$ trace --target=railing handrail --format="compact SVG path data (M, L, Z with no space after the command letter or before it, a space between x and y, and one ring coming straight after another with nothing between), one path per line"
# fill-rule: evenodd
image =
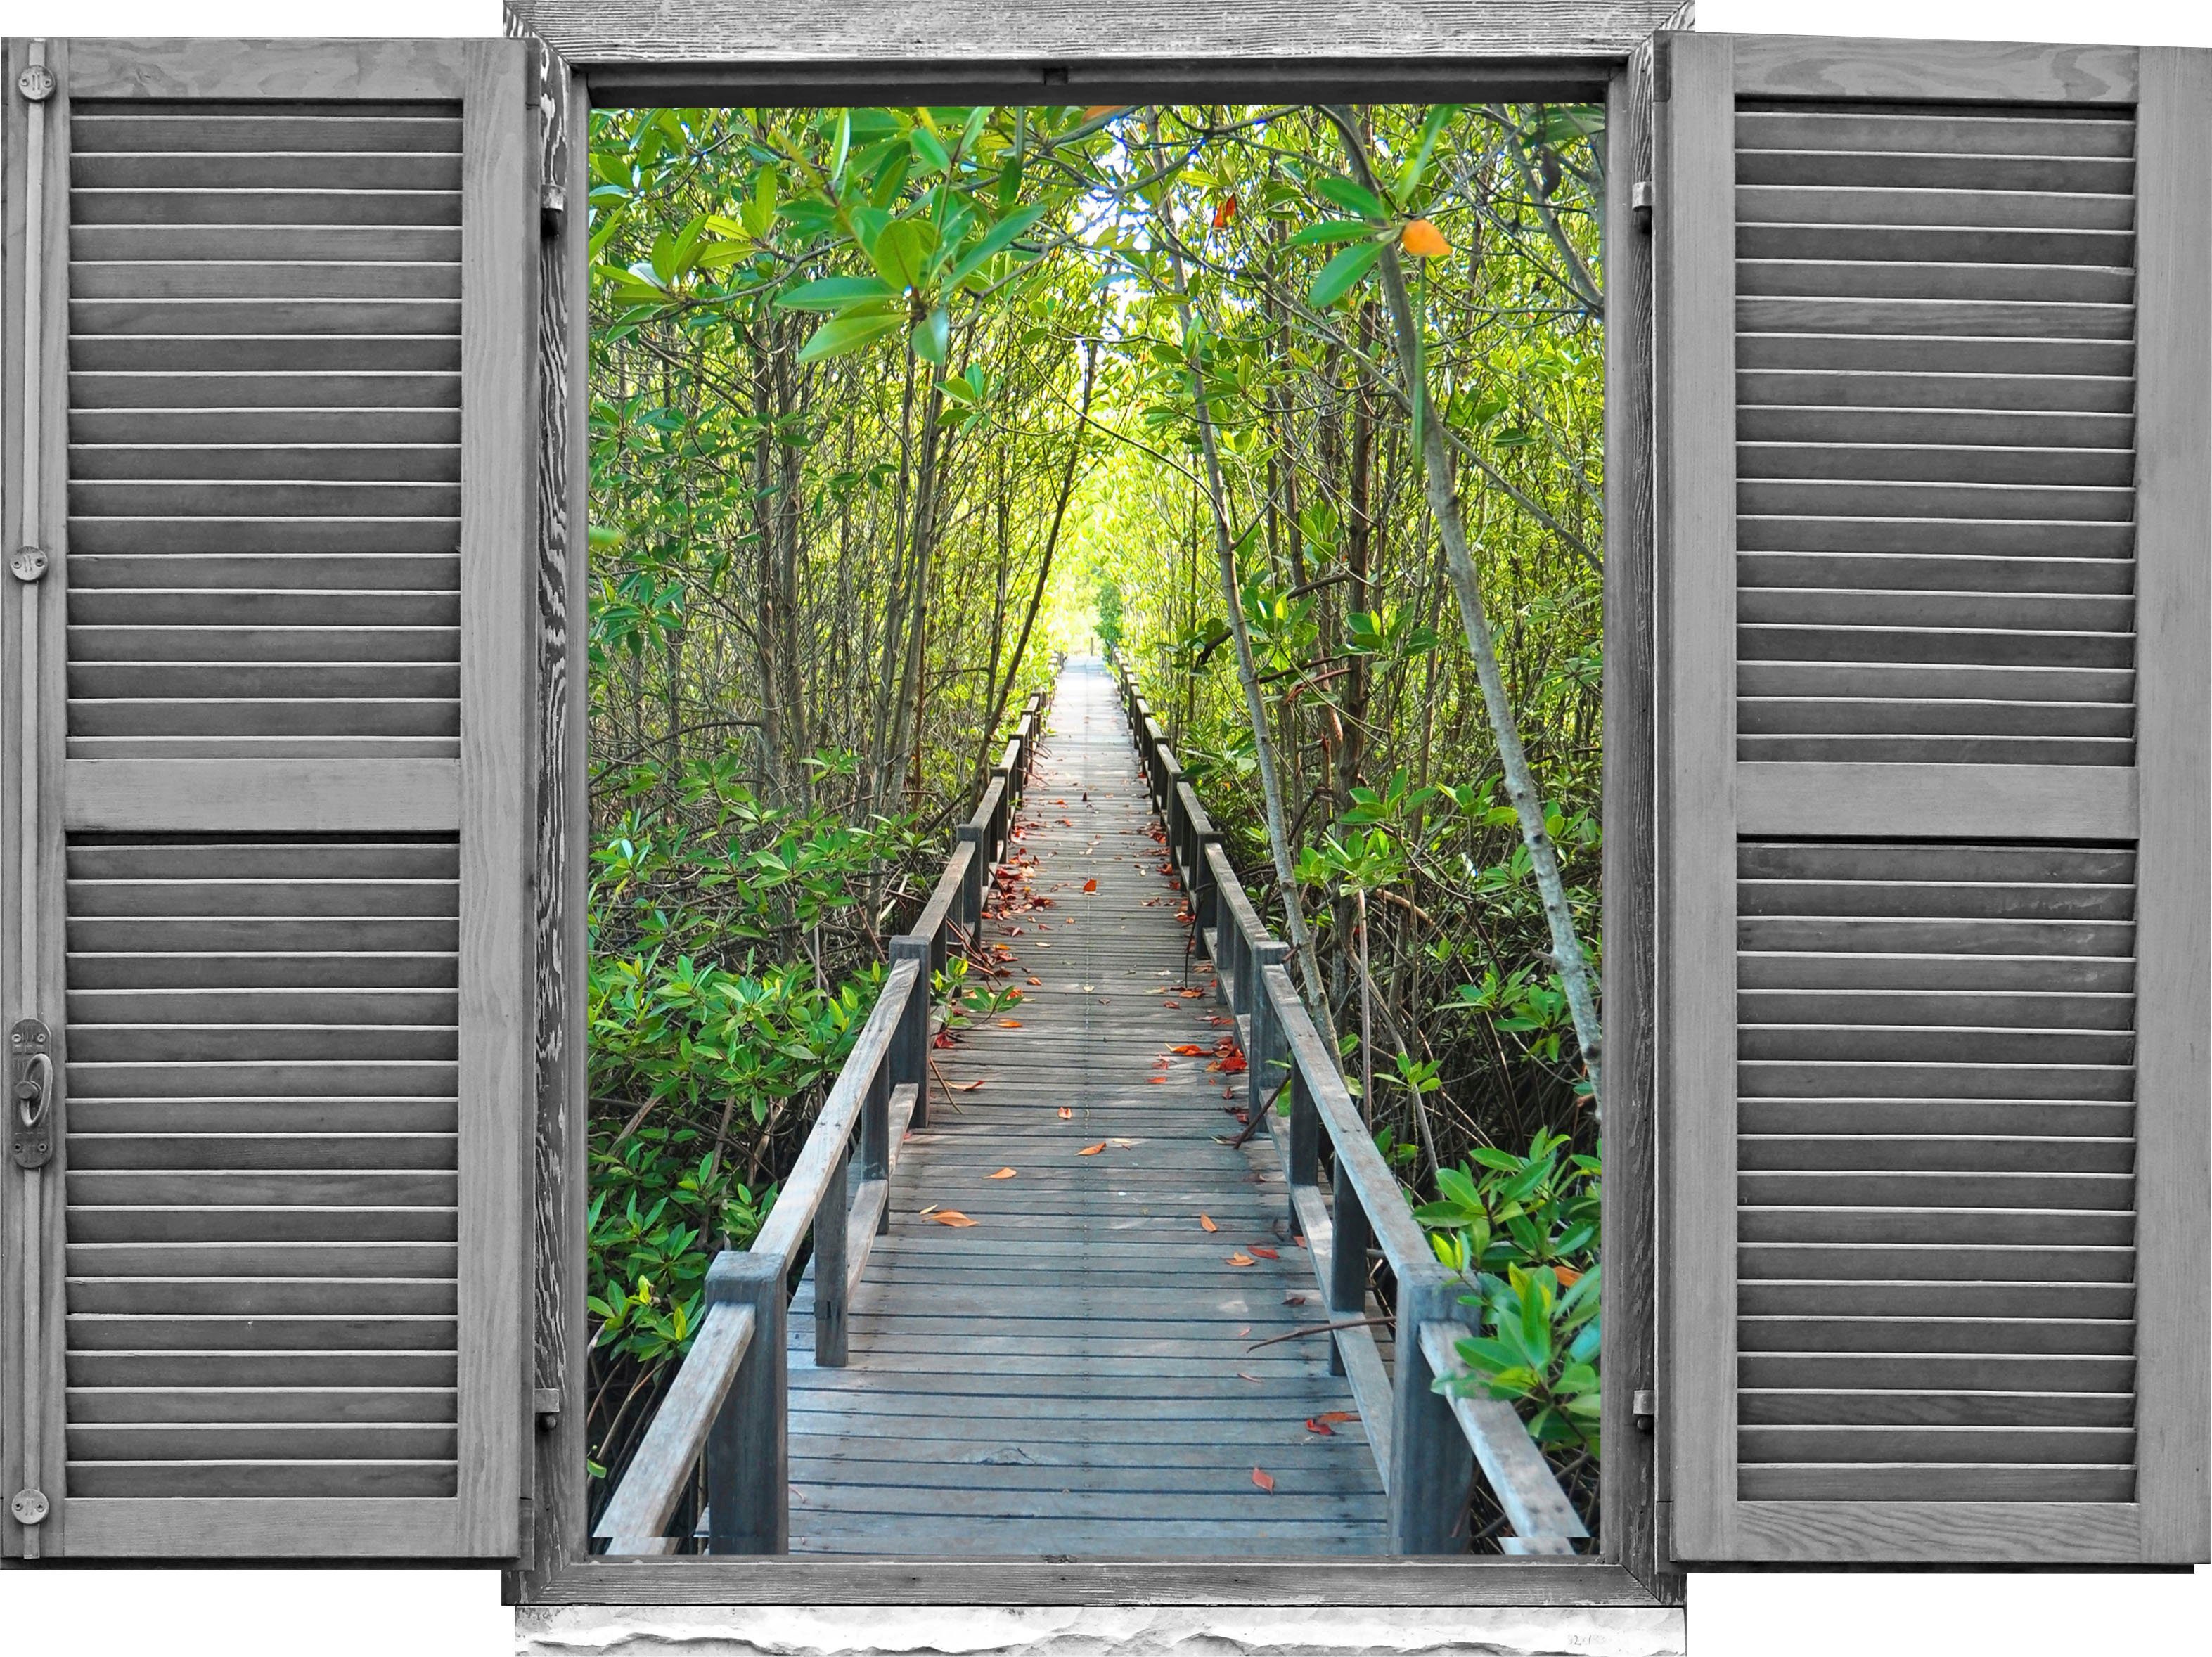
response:
M1306 1238L1332 1322L1360 1319L1366 1312L1366 1247L1376 1244L1400 1285L1395 1380L1386 1380L1371 1330L1355 1326L1333 1331L1332 1369L1347 1375L1390 1500L1393 1552L1455 1552L1466 1517L1467 1460L1479 1466L1514 1533L1502 1545L1509 1554L1571 1554L1588 1530L1510 1403L1476 1396L1441 1396L1429 1384L1435 1375L1467 1375L1456 1344L1473 1336L1460 1315L1461 1280L1440 1264L1372 1138L1324 1039L1283 964L1289 948L1269 933L1168 741L1123 662L1111 659L1149 787L1164 822L1170 851L1191 895L1194 927L1231 1004L1247 1058L1248 1113L1261 1113L1282 1151L1291 1191L1291 1224ZM1334 1154L1334 1195L1324 1207L1318 1184L1318 1140L1325 1132ZM1289 1121L1279 1130L1274 1101L1286 1081L1292 1094Z
M934 971L944 964L953 925L972 934L980 924L990 871L1010 847L1015 813L1031 766L1048 692L1033 691L969 819L957 828L945 865L911 930L893 938L884 984L750 1248L722 1251L711 1263L702 1326L592 1533L615 1553L668 1553L678 1543L665 1534L704 1455L709 1490L709 1545L714 1551L782 1552L787 1545L785 1299L789 1266L811 1234L817 1364L840 1367L846 1360L845 1304L888 1217L889 1180L903 1126L927 1124L927 1023ZM859 1188L848 1175L856 1132L861 1140Z

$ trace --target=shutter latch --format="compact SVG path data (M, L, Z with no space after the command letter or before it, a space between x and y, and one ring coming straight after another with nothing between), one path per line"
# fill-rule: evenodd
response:
M48 556L43 549L33 545L26 544L11 555L9 567L11 574L20 581L32 583L38 581L46 571L49 562Z
M27 1169L42 1168L51 1160L53 1148L51 1106L53 1070L49 1029L42 1022L33 1018L19 1021L11 1030L10 1055L12 1108L9 1119L11 1157L15 1165Z

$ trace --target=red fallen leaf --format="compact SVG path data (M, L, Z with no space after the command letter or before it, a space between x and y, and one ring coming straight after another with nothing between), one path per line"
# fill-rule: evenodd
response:
M1253 1484L1263 1491L1272 1494L1275 1488L1275 1482L1272 1476L1261 1468L1255 1466L1251 1475Z
M1241 1123L1249 1123L1249 1118L1248 1111L1243 1108L1237 1108L1231 1113Z
M1009 1029L1018 1029L1023 1027L1022 1021L1012 1019L1002 1018L998 1021L999 1027Z
M1358 1418L1358 1412L1354 1411L1340 1410L1324 1412L1316 1419L1326 1423L1339 1423L1348 1422Z
M1309 1297L1301 1294L1294 1293L1285 1295L1284 1304L1295 1306L1306 1304Z
M1564 1289L1577 1282L1583 1274L1580 1270L1568 1266L1559 1265L1553 1267L1559 1287Z
M940 1030L933 1036L933 1046L939 1048L948 1048L957 1045L950 1032Z
M1224 1073L1238 1074L1246 1072L1249 1069L1248 1061L1240 1054L1230 1056L1220 1061L1220 1069Z
M1310 1417L1306 1419L1304 1425L1308 1431L1323 1435L1334 1435L1334 1428L1320 1418Z
M937 1223L955 1229L972 1227L978 1223L957 1210L939 1210L927 1216Z
M1231 1087L1224 1087L1221 1096L1225 1098L1233 1098L1235 1095L1235 1089Z
M1223 198L1215 209L1212 217L1212 228L1215 229L1224 228L1234 219L1238 207L1237 197L1232 193Z
M1305 1238L1302 1235L1293 1235L1291 1240L1295 1246L1302 1249L1306 1249L1309 1246Z
M1005 1167L988 1176L991 1180L997 1181L1016 1177L1017 1170L1011 1167Z
M1255 1264L1255 1258L1241 1250L1226 1258L1224 1262L1234 1267L1244 1267Z
M952 1090L963 1091L973 1091L980 1089L984 1083L982 1077L969 1081L950 1084Z
M1168 1082L1170 1078L1164 1075L1152 1075L1146 1078L1149 1083L1154 1084L1163 1084Z
M1205 992L1202 989L1196 987L1187 987L1179 991L1177 994L1185 998L1195 998L1202 996Z
M1218 1227L1207 1214L1201 1213L1199 1218L1202 1229L1208 1233L1218 1232Z
M1042 986L1043 982L1040 978L1032 975L1028 977L1027 981L1030 985L1036 986Z
M1170 1052L1184 1056L1202 1056L1206 1050L1201 1047L1193 1044L1184 1044L1170 1047Z
M1082 889L1085 893L1088 894L1096 892L1097 889L1097 880L1094 877L1086 879Z
M1106 1148L1106 1143L1102 1141L1079 1150L1078 1155L1086 1156L1093 1156L1102 1153Z
M1250 1253L1270 1259L1279 1259L1279 1256L1277 1251L1272 1248L1255 1245L1250 1247Z
M1073 1114L1072 1108L1063 1106L1059 1108L1059 1116L1061 1120L1072 1120Z

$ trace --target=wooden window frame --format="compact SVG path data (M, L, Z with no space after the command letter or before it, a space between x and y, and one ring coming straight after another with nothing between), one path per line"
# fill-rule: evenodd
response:
M1672 0L1435 0L1419 33L1393 11L1400 35L1323 4L1295 19L1278 9L1131 0L1088 22L1078 10L1041 18L981 0L899 25L937 34L919 40L857 8L836 27L803 0L759 0L640 41L635 9L618 0L521 0L508 9L509 30L538 40L544 132L539 180L548 231L531 299L540 322L536 538L540 602L537 734L538 1104L534 1151L535 1447L525 1472L524 1564L505 1575L511 1605L884 1604L1666 1607L1683 1603L1683 1581L1666 1549L1653 1409L1658 1160L1655 1115L1656 792L1651 172L1654 30L1671 21ZM586 817L584 567L587 336L584 236L588 118L593 106L1042 101L1091 104L1217 96L1383 101L1604 100L1608 133L1605 427L1603 991L1609 1088L1602 1223L1607 1275L1599 1550L1576 1558L1097 1562L1047 1557L849 1559L715 1557L614 1559L590 1554L586 1538L584 907Z

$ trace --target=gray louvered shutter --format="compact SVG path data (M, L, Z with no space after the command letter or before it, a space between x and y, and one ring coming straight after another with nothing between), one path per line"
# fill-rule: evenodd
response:
M530 1075L528 534L534 207L524 50L519 42L123 42L11 41L7 65L8 247L31 250L8 270L8 544L43 549L44 576L6 584L1 953L8 1020L41 1019L56 1072L52 1162L7 1178L8 1259L7 1490L44 1497L44 1519L4 1524L6 1552L36 1556L510 1557L518 1551L528 1288L520 1217ZM41 104L16 92L17 74L42 58L55 88Z
M2163 1562L2206 1558L2207 1023L2212 1023L2207 683L2212 655L2212 53L1685 35L1668 36L1656 198L1662 627L1663 1126L1668 1150L1663 1453L1675 1557L1686 1561Z

